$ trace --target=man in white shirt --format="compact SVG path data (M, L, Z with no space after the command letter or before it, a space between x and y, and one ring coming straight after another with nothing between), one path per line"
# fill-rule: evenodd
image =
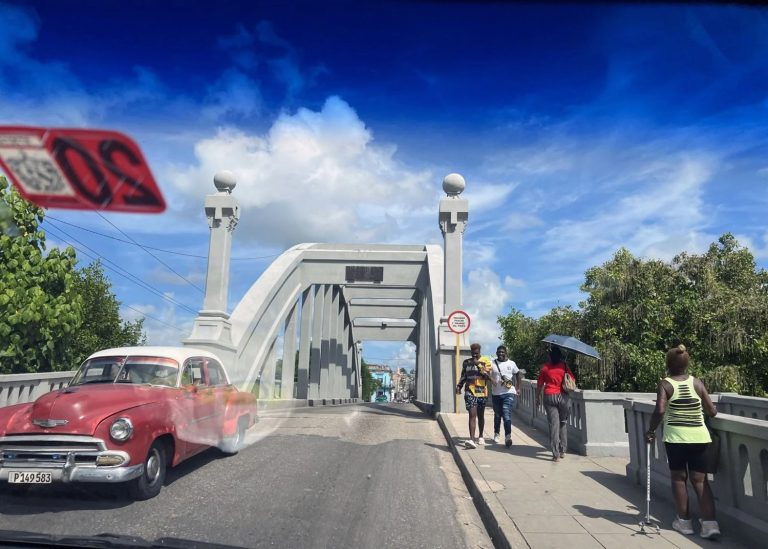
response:
M494 413L494 443L500 443L500 425L503 418L505 436L505 445L508 449L512 445L511 432L511 416L515 401L521 381L520 371L514 361L508 360L506 347L502 345L497 348L497 358L492 361L491 379L492 383L492 402Z

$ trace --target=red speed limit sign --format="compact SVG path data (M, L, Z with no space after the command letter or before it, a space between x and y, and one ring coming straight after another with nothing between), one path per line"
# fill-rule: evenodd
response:
M42 207L153 213L163 212L166 205L161 193L138 146L134 141L125 135L114 131L82 129L56 129L0 126L0 165L24 198Z
M456 334L462 334L469 330L470 326L470 317L466 312L459 310L450 313L447 321L449 329Z

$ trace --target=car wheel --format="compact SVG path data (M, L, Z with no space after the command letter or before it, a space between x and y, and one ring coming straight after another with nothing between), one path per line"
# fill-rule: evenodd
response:
M166 454L164 445L161 441L155 440L150 448L144 462L144 469L141 476L129 482L129 493L132 498L138 500L143 500L150 499L158 495L162 488L165 481L166 473Z
M224 441L220 448L223 453L229 455L236 455L244 445L246 436L247 424L247 418L243 417L239 419L237 430L234 436Z

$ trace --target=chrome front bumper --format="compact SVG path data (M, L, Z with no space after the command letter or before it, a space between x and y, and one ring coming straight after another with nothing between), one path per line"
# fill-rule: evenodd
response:
M7 483L11 471L46 472L51 473L52 482L88 482L111 483L125 482L138 477L143 473L143 464L129 466L121 465L96 465L98 458L113 457L122 458L122 463L130 463L130 456L125 452L108 450L103 440L90 437L58 435L21 435L15 436L0 437L0 482Z

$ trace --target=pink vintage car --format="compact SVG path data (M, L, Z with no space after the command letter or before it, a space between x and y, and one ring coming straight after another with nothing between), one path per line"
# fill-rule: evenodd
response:
M166 469L212 446L218 446L224 453L235 454L242 446L248 429L256 420L256 399L252 394L240 391L232 385L219 359L211 352L185 347L129 347L104 350L93 354L84 362L67 387L41 396L35 402L0 408L0 482L16 486L56 482L79 482L128 483L129 492L134 499L148 499L157 495L164 484Z

